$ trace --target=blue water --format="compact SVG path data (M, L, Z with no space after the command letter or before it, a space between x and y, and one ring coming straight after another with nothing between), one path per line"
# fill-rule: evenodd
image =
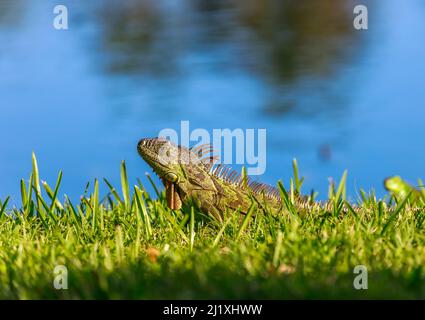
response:
M132 1L133 6L113 5L113 1L61 1L69 8L69 31L57 31L52 26L54 1L0 0L0 137L0 199L11 195L14 203L19 205L19 179L28 178L31 168L31 152L36 151L42 179L54 185L59 169L64 171L61 193L76 198L81 194L87 181L105 177L118 185L120 160L126 161L130 178L133 183L149 169L137 155L135 147L138 139L157 135L164 128L179 128L181 120L189 120L191 128L267 129L267 170L258 180L274 184L279 178L287 182L291 174L291 159L296 157L305 178L304 192L315 190L325 199L330 178L339 179L345 169L349 170L348 195L355 200L360 188L373 189L381 196L385 194L382 184L384 177L398 174L414 184L419 177L425 178L425 111L424 107L425 41L425 4L418 0L363 1L369 6L369 30L359 32L352 27L352 7L340 1L323 1L320 8L303 6L293 1L282 7L279 1L204 1Z

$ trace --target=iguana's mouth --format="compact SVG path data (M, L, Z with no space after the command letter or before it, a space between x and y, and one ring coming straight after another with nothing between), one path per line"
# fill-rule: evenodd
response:
M176 183L174 183L163 178L162 180L164 184L165 187L167 204L171 210L177 210L181 208L182 204L181 198Z

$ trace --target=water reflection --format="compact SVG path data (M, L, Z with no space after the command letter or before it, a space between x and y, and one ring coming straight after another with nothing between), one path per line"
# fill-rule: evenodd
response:
M0 28L6 30L9 28L15 28L19 26L22 22L25 10L25 0L2 0L0 3Z
M161 36L164 31L164 24L165 16L159 7L159 3L155 1L131 1L124 3L111 2L106 5L101 7L98 14L101 24L102 41L100 50L107 53L105 69L106 67L106 72L117 73L134 73L159 77L163 74L172 72L173 66L173 55L167 47L169 45L169 41Z
M343 64L349 63L351 57L355 55L360 40L352 25L352 2L330 0L308 3L297 1L259 0L235 1L192 1L173 6L169 1L129 1L125 5L112 2L99 8L97 15L101 26L99 50L104 61L104 72L115 74L128 74L157 79L171 78L178 82L185 78L196 65L202 56L201 63L206 64L211 69L235 70L261 80L271 89L269 100L263 104L263 112L276 116L290 112L296 115L299 111L301 116L324 111L320 107L320 103L316 103L318 108L304 107L297 95L312 88L317 91L323 90L323 86L318 83L331 79Z
M325 77L330 76L337 69L340 62L347 60L347 55L353 54L353 45L356 33L352 26L352 4L348 1L341 1L329 0L317 2L287 1L268 0L264 1L250 0L252 1L236 1L239 7L239 20L253 31L259 41L253 43L251 47L259 48L265 56L255 60L261 67L264 63L259 64L260 61L266 62L264 67L265 71L279 83L285 83L294 81L301 76Z

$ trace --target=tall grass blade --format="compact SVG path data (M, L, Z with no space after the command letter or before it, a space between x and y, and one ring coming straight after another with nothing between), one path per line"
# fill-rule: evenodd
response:
M229 216L224 223L218 233L213 242L212 246L213 248L216 247L225 230L225 229L230 221L233 219L233 214L235 215L239 215L240 214L240 210L236 210L234 213L230 215Z
M388 220L384 226L382 230L381 235L383 235L389 227L395 220L399 213L400 213L407 203L412 193L412 191L410 191L408 195L404 198L402 202L400 202L394 211L390 216Z
M114 196L116 200L122 206L124 206L124 202L121 199L117 191L116 190L109 181L105 178L103 180L110 190L110 191Z
M74 221L80 226L82 225L81 218L77 213L74 206L73 205L71 201L67 195L65 195L65 199L69 207L72 216Z
M2 218L3 214L4 214L8 203L10 199L10 197L8 196L3 204L0 203L0 219Z
M345 170L340 181L335 197L335 201L338 202L341 200L345 201L344 200L346 199L346 186L347 170Z
M250 219L253 214L255 208L256 208L253 202L248 210L247 214L246 214L240 227L237 234L237 238L238 240L246 228Z
M245 189L246 188L248 187L248 177L247 170L245 166L243 166L242 169L241 173L242 185L243 185Z
M152 179L149 173L146 173L146 176L151 184L158 198L159 196L160 198L160 193L156 185Z
M122 192L124 200L125 207L128 211L130 208L130 195L128 179L127 172L126 168L125 161L122 161L121 164L121 180Z
M293 219L299 220L299 218L297 215L296 210L293 203L290 198L290 197L285 189L283 184L281 180L279 180L277 185L279 190L282 201L283 206L285 207Z
M95 179L94 186L94 192L92 197L91 198L92 218L92 228L93 232L96 228L97 226L98 215L99 211L99 184L97 179Z
M22 205L22 209L25 211L28 205L28 201L27 194L26 185L24 179L21 179L20 184L21 199Z
M294 177L295 187L296 192L299 194L301 193L301 188L304 181L304 178L299 179L299 170L297 160L294 158L292 162L293 168Z
M36 192L36 187L34 186L35 193L37 200L40 204L41 206L38 210L38 212L41 218L47 223L47 217L50 217L53 222L56 223L57 221L55 216L50 212L49 207L43 198L41 194L37 190ZM46 217L46 212L49 215L47 216Z
M135 196L137 211L141 218L143 222L145 229L145 234L147 239L149 239L152 234L152 227L151 227L149 215L148 215L145 203L142 198L141 191L138 186L134 187L135 192Z
M191 253L193 251L195 235L195 228L194 230L195 220L194 208L195 207L191 206L190 221L190 235L191 233L190 240L190 249Z
M41 192L39 174L38 165L35 153L33 151L32 156L32 168L33 182L32 180L33 187L37 194L37 210L41 213L43 207L40 198L41 200Z
M44 187L51 199L51 205L49 209L49 210L52 214L56 206L61 210L63 210L63 207L59 200L57 198L58 193L62 178L62 171L60 171L57 179L54 192L53 193L47 183L43 183L43 185Z

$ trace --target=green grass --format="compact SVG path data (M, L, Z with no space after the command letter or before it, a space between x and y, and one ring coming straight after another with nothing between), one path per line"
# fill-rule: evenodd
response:
M377 200L373 194L369 195L362 191L359 203L348 203L345 198L346 172L337 186L331 185L329 193L330 202L326 210L318 206L311 194L309 206L298 210L294 204L296 193L300 191L303 180L299 178L297 165L294 161L294 177L289 184L288 192L280 182L279 186L285 205L285 211L277 217L250 212L245 218L229 211L223 224L189 207L177 212L167 209L163 193L151 198L140 181L135 187L129 186L124 162L121 167L121 186L116 190L107 180L103 181L110 191L103 200L99 192L98 180L88 187L79 203L72 203L67 197L60 199L61 172L54 186L40 181L36 159L33 155L33 168L29 182L21 181L22 203L19 208L11 208L7 199L0 203L0 298L13 299L66 298L77 299L98 298L102 299L223 298L362 298L425 298L425 204L414 205L406 201ZM365 265L368 269L368 290L355 290L353 286L355 265ZM54 269L57 265L65 265L68 271L68 290L56 290L52 284L55 278ZM153 183L149 176L146 182Z

